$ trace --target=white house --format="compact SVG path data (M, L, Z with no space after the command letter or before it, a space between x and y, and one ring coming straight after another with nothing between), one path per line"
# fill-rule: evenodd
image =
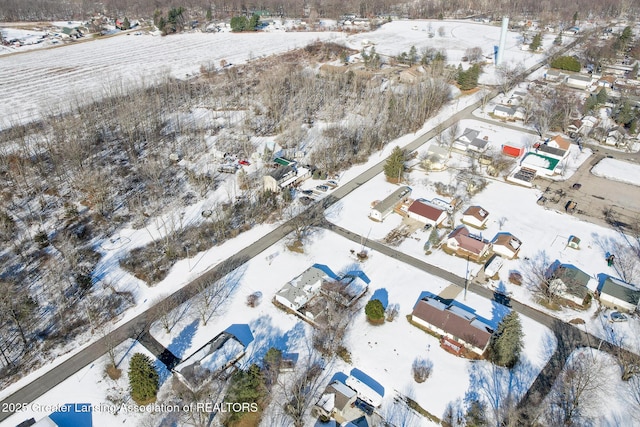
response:
M485 227L489 216L489 212L479 206L470 206L463 214L461 221L466 224L476 228L481 229Z
M556 262L553 268L555 268L551 274L549 282L549 286L552 292L576 304L581 305L585 302L585 299L589 293L589 283L592 279L589 275L572 265L564 264L560 264Z
M433 144L428 147L426 158L423 163L428 170L437 171L443 170L449 157L449 152L447 148L443 147Z
M572 74L567 77L565 84L570 87L578 89L585 89L589 88L592 84L592 80L591 76L580 74Z
M294 311L298 311L302 307L312 298L320 293L322 282L331 278L327 271L318 264L317 263L289 282L275 294L274 300L280 304Z
M394 192L381 201L377 202L370 211L369 216L373 220L381 222L390 214L391 214L397 205L408 199L411 194L411 188L407 186L402 186L394 191Z
M492 241L492 247L494 252L499 255L505 258L510 259L515 258L518 254L521 247L522 242L517 238L510 233L505 232L501 232L496 234L496 235Z
M516 108L502 105L496 105L493 111L493 114L497 117L508 119L511 119L515 117L516 113Z

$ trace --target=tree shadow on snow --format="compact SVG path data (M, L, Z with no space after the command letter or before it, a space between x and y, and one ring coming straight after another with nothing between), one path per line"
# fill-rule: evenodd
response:
M184 327L181 331L172 341L166 348L177 357L182 359L185 355L185 351L191 347L193 339L198 328L199 324L199 320L195 320Z

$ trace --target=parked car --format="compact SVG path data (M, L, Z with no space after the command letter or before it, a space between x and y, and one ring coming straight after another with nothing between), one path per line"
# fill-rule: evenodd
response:
M240 160L238 163L241 165L245 166L249 166L251 163L249 161L245 160Z
M625 322L629 319L628 318L626 315L616 311L617 312L612 312L610 315L610 321L613 322Z
M316 189L320 191L325 192L329 190L329 187L325 185L319 185L315 187Z
M333 180L328 180L325 185L329 186L333 188L337 188L338 187L338 183L337 182Z
M302 190L302 193L308 196L312 196L314 194L312 190Z

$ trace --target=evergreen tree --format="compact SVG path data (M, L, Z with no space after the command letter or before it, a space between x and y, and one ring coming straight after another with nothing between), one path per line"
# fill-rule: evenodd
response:
M460 65L458 69L458 73L457 82L461 90L469 90L477 87L478 83L479 76L481 69L479 64L473 64L468 70L464 71Z
M602 105L606 103L608 99L608 95L605 88L603 87L598 93L596 97L597 103L600 105Z
M258 365L253 364L246 370L238 370L231 376L225 402L234 403L261 403L267 393L264 376ZM230 412L229 421L232 422L239 420L245 412Z
M126 17L125 17L122 24L122 30L129 30L131 27L129 19Z
M597 96L590 95L587 98L584 105L584 110L585 114L594 109L598 105Z
M134 401L139 404L146 404L154 401L158 392L159 384L159 376L150 358L142 353L137 353L132 356L130 363L128 372L131 395Z
M563 34L559 33L558 34L554 40L554 45L558 46L562 45L562 35Z
M570 56L562 56L553 60L550 64L552 68L554 68L571 71L580 72L581 68L580 62L575 58Z
M259 15L255 14L253 14L250 19L248 24L248 28L247 29L251 31L255 31L257 29L259 22L260 18Z
M535 52L539 49L542 43L542 33L540 32L533 37L532 41L529 46L530 50Z
M207 21L211 21L212 19L212 10L210 5L207 9L206 14L206 19Z
M378 321L385 318L385 310L383 305L381 301L377 299L373 299L368 302L365 307L365 313L368 319L374 321Z
M615 114L615 119L618 123L626 126L635 118L635 114L631 105L628 99L624 99Z
M487 406L484 401L478 400L473 400L469 406L465 414L465 422L466 427L485 427L489 425L486 415L487 410Z
M514 367L518 360L523 347L523 337L522 326L517 311L512 311L503 318L494 334L492 335L488 350L489 359L496 364L510 368Z
M233 17L232 17L230 22L231 30L234 32L241 32L246 30L248 26L248 21L246 17L244 16L235 16Z
M576 11L573 16L572 20L572 24L575 26L577 22L578 18L578 12Z
M388 181L394 182L398 182L401 180L404 169L404 154L403 150L396 146L390 155L387 159L384 168L384 172L386 177Z
M409 51L408 58L410 66L411 65L412 65L418 61L418 57L416 47L412 45Z

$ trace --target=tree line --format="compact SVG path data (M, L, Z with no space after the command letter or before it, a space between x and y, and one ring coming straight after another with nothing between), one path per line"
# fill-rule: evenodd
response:
M569 23L575 21L576 7L574 3L555 0L542 2L534 0L487 2L483 0L459 0L444 2L429 1L408 3L398 0L344 0L315 0L310 2L305 0L262 0L258 2L247 2L243 0L224 0L213 3L208 0L181 0L178 4L164 0L72 0L61 2L54 0L2 0L0 10L0 20L9 22L14 21L32 21L84 19L97 13L103 13L110 17L127 16L151 18L157 10L168 10L175 7L184 7L191 19L226 19L236 15L250 16L257 11L269 11L272 16L302 17L312 12L320 18L338 18L342 15L356 13L364 17L396 15L411 18L458 18L481 14L498 19L503 16L535 16L550 22L563 21ZM631 2L615 0L585 0L580 2L580 15L585 16L598 16L603 18L638 15L638 11Z

